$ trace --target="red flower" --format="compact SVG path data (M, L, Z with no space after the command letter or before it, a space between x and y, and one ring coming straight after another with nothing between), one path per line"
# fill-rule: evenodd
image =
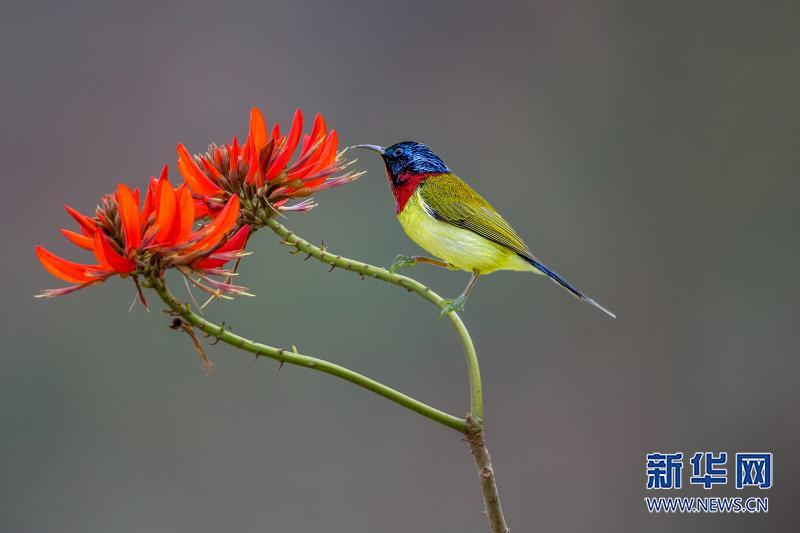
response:
M205 154L192 156L183 144L178 144L178 167L186 183L195 195L204 200L213 211L222 199L235 195L241 196L246 208L288 211L307 211L316 205L310 198L290 206L285 205L291 199L308 197L315 192L335 187L356 179L362 172L346 171L352 162L343 158L344 151L338 152L338 136L335 130L328 130L322 115L316 115L310 134L303 134L303 114L298 108L287 136L281 134L277 123L270 132L259 108L253 108L250 117L249 133L244 145L240 146L235 136L231 143L223 146L211 145ZM299 146L299 155L289 163Z
M75 263L62 258L39 246L35 247L37 256L47 271L56 277L76 285L44 291L40 296L51 297L70 293L82 288L101 282L114 275L125 277L156 273L161 275L166 268L176 268L202 289L215 294L206 284L224 292L244 294L245 288L214 280L208 276L231 274L222 268L231 259L241 256L249 234L249 226L243 226L233 233L239 217L239 198L233 195L209 222L195 229L196 220L207 213L198 209L190 191L183 185L175 188L169 183L166 166L159 179L151 178L143 203L140 207L138 188L133 190L120 183L116 192L105 196L92 217L86 216L65 205L66 211L77 221L80 233L64 229L60 231L72 243L94 253L96 264Z

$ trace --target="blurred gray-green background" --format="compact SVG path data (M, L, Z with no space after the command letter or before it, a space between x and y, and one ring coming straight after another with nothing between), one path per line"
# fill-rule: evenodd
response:
M509 523L514 531L798 531L800 469L797 242L800 157L800 10L795 2L317 2L279 3L4 2L0 31L0 159L3 163L2 358L0 362L0 531L6 532L410 532L485 532L475 468L459 435L333 377L252 358L220 344L209 350L218 372L207 380L186 337L169 330L160 309L128 311L133 287L119 280L54 301L33 300L37 290L61 285L34 260L36 242L76 260L86 258L60 238L58 227L72 227L62 203L87 211L120 179L141 185L166 162L174 169L176 142L195 150L246 133L248 111L255 104L286 126L295 107L324 114L346 144L419 140L432 146L453 168L498 207L542 259L620 316L615 322L538 277L502 272L480 281L464 315L479 352L484 377L488 438ZM208 315L246 335L338 361L451 412L463 413L468 401L465 365L454 333L427 303L400 290L289 255L270 232L255 237L241 278L259 297L215 305ZM647 451L770 451L775 453L775 483L767 515L650 516L643 507ZM358 164L369 173L351 186L318 194L319 208L287 221L300 234L343 254L386 266L396 254L418 251L398 226L380 161L366 153ZM421 267L411 274L449 297L461 291L467 275Z

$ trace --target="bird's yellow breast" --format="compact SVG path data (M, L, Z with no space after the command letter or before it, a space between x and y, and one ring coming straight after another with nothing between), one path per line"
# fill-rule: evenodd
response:
M436 219L429 213L418 190L411 197L398 215L398 219L406 234L421 247L429 253L459 269L484 274L500 269L517 270L532 270L529 264L522 260L516 253L473 232Z

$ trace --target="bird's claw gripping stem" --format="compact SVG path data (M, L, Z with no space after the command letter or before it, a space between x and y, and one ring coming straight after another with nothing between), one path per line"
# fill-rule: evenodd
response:
M393 263L388 268L389 272L394 274L398 269L403 268L417 265L417 259L412 256L397 255L395 258Z
M462 294L455 299L451 300L446 299L442 301L440 316L444 316L451 312L460 312L464 309L466 298L464 294Z

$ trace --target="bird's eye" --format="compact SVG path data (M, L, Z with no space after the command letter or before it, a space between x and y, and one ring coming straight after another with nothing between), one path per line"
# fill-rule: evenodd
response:
M394 149L393 155L396 157L402 156L404 153L404 149L399 147Z

